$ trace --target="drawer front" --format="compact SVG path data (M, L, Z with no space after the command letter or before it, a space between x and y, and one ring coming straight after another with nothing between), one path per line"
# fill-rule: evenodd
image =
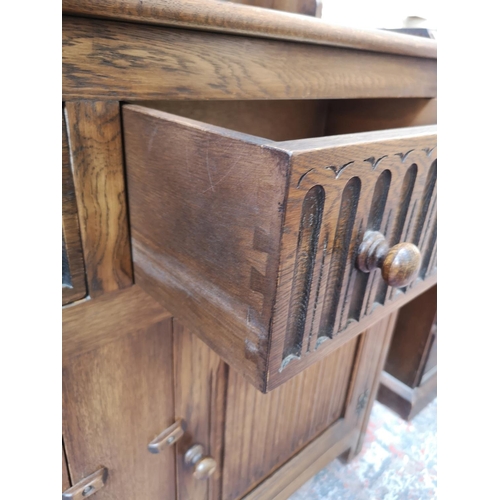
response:
M262 391L271 390L346 342L435 282L436 127L425 127L284 142L274 142L138 106L124 106L123 115L134 265L136 281L211 346L219 355ZM404 257L418 258L407 249L392 250L401 241L420 248L422 265L415 280L402 289L387 285L386 281L405 274ZM374 268L369 272L361 271L358 256L364 243L364 263ZM377 245L366 245L366 232L378 235ZM377 266L383 268L385 282Z
M273 318L270 371L278 378L287 379L286 371L296 364L308 365L315 360L315 355L330 344L342 343L344 335L355 329L357 325L369 322L372 315L378 315L391 304L398 304L417 290L428 286L436 272L436 192L437 168L436 134L423 126L419 132L390 131L314 140L277 143L277 146L292 150L290 183L283 234L276 306L277 313ZM384 237L389 248L404 242L414 244L420 251L421 264L414 280L406 287L389 286L376 265L371 272L361 272L358 263L361 245L368 232L378 232ZM333 147L326 144L343 139L345 144Z

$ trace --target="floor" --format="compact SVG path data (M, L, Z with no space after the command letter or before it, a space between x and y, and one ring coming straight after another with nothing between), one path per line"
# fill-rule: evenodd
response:
M432 500L437 498L437 399L429 405L409 423L405 421L386 407L375 401L364 446L360 454L347 466L338 460L334 461L301 487L289 500Z

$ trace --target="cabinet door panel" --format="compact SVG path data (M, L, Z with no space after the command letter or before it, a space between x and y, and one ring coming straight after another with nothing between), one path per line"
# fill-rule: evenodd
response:
M150 441L174 421L172 369L172 320L166 312L164 318L152 324L124 334L118 339L102 345L95 349L65 360L63 372L63 431L70 473L74 484L102 467L107 467L109 475L106 485L98 494L100 499L134 500L139 499L156 500L175 499L175 463L173 447L164 449L160 454L151 454L147 448ZM142 313L131 309L131 321ZM117 326L108 317L110 333ZM131 307L128 301L123 301L123 308ZM81 321L81 328L85 329L88 323Z
M234 370L230 370L228 380L226 421L224 450L223 498L228 500L239 497L289 459L324 430L342 418L344 411L358 338L347 343L331 355L325 358L268 394L262 394Z

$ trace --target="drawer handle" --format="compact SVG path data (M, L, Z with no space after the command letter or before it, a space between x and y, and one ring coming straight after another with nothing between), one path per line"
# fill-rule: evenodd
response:
M176 442L182 437L186 429L186 422L182 419L180 419L163 431L151 441L148 445L148 449L151 453L156 454L160 453L165 447L173 445Z
M377 268L382 269L382 278L388 285L398 288L406 286L412 282L416 277L419 271L421 263L421 255L419 250L414 244L406 242L397 244L390 248L383 234L376 231L367 231L358 250L357 267L363 272L367 273Z
M104 487L108 476L108 470L104 467L93 473L82 480L64 492L62 495L62 500L85 500Z
M195 479L204 480L208 479L215 471L217 466L214 458L205 455L203 446L199 444L195 444L188 449L185 454L184 457L185 464L189 466L194 466L194 470L193 475Z

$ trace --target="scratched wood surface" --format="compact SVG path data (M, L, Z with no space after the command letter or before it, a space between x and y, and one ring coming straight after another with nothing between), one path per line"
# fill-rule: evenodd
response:
M63 17L63 99L152 100L166 99L183 100L218 99L308 99L382 97L436 97L436 59L431 59L305 44L185 30L155 26L70 17Z
M229 364L238 369L262 391L271 390L355 336L435 283L435 237L436 163L436 126L407 128L276 142L145 107L127 104L123 111L134 264L137 282L206 341ZM355 260L365 231L382 231L391 247L400 242L410 242L420 247L425 265L415 283L399 291L387 285L378 269L366 274L358 270Z
M184 0L180 2L173 0L63 0L62 7L65 14L112 19L118 19L131 22L181 27L206 31L212 31L266 38L304 42L420 57L437 58L437 46L436 41L419 37L411 37L385 31L361 29L332 24L315 18L242 5L210 0Z
M78 209L89 292L92 298L108 292L132 285L132 271L123 164L120 112L119 102L78 101L65 103L69 134L69 139Z

